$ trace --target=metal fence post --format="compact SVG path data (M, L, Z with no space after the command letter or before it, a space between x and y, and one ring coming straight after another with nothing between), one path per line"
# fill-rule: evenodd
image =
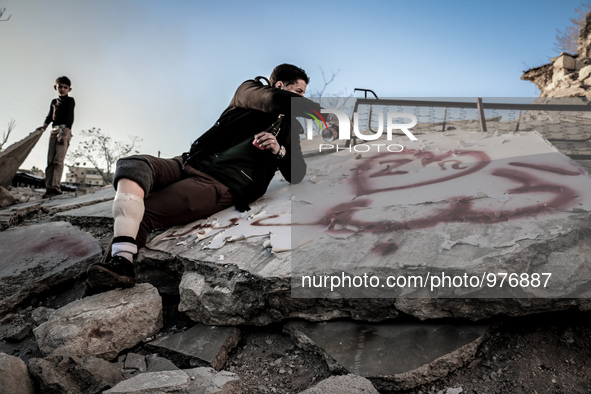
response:
M479 114L480 119L481 131L485 132L487 131L486 122L484 114L484 110L482 104L482 98L477 98L477 107Z

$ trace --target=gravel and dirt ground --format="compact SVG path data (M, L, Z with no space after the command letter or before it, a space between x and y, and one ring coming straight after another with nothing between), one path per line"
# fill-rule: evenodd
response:
M591 393L591 312L566 311L493 321L490 334L481 345L474 360L467 365L451 373L447 377L411 390L397 392L407 394L457 393L461 387L463 393ZM231 353L225 369L239 375L242 381L244 393L297 393L330 376L329 368L319 356L298 348L287 334L283 333L281 323L264 327L241 326L242 338L238 345ZM32 333L31 312L39 306L58 308L81 296L84 287L79 283L73 283L50 294L45 294L32 298L11 313L6 314L0 321L0 351L20 357L26 361L34 357L41 357ZM174 310L175 300L168 300L165 304L165 326L163 331L169 333L177 332L191 326L192 322ZM134 352L145 353L141 348L135 348Z

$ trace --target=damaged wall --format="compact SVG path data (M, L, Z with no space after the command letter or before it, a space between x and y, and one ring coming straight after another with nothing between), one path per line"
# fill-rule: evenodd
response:
M521 78L522 80L531 81L537 86L540 91L540 97L582 97L591 96L591 12L586 14L586 21L585 26L581 29L578 46L578 54L574 54L562 53L558 56L551 59L551 63L525 71Z

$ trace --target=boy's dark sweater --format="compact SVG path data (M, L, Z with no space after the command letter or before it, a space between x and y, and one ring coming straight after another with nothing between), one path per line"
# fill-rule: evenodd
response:
M53 122L53 126L61 125L65 125L66 127L71 129L74 119L74 112L75 102L73 98L68 96L60 96L59 98L53 99L51 103L49 112L46 118L44 123L48 125Z

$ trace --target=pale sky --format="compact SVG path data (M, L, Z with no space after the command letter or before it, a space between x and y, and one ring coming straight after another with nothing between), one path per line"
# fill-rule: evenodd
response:
M352 92L354 88L370 88L383 97L536 97L539 93L532 83L519 80L524 70L547 63L556 53L553 48L557 31L569 25L581 1L559 0L461 1L241 1L53 0L0 0L11 20L0 23L0 130L5 131L10 120L15 119L17 126L10 137L9 144L23 138L43 123L51 100L57 96L52 84L59 75L71 78L76 107L71 152L83 138L79 131L97 127L118 140L128 140L128 135L143 138L140 148L142 153L171 157L188 150L191 142L209 128L228 104L237 86L243 81L259 75L268 76L277 63L293 63L303 68L311 75L310 93L323 87L321 69L328 75L339 72L327 93ZM21 168L39 167L45 169L49 131L45 133Z

